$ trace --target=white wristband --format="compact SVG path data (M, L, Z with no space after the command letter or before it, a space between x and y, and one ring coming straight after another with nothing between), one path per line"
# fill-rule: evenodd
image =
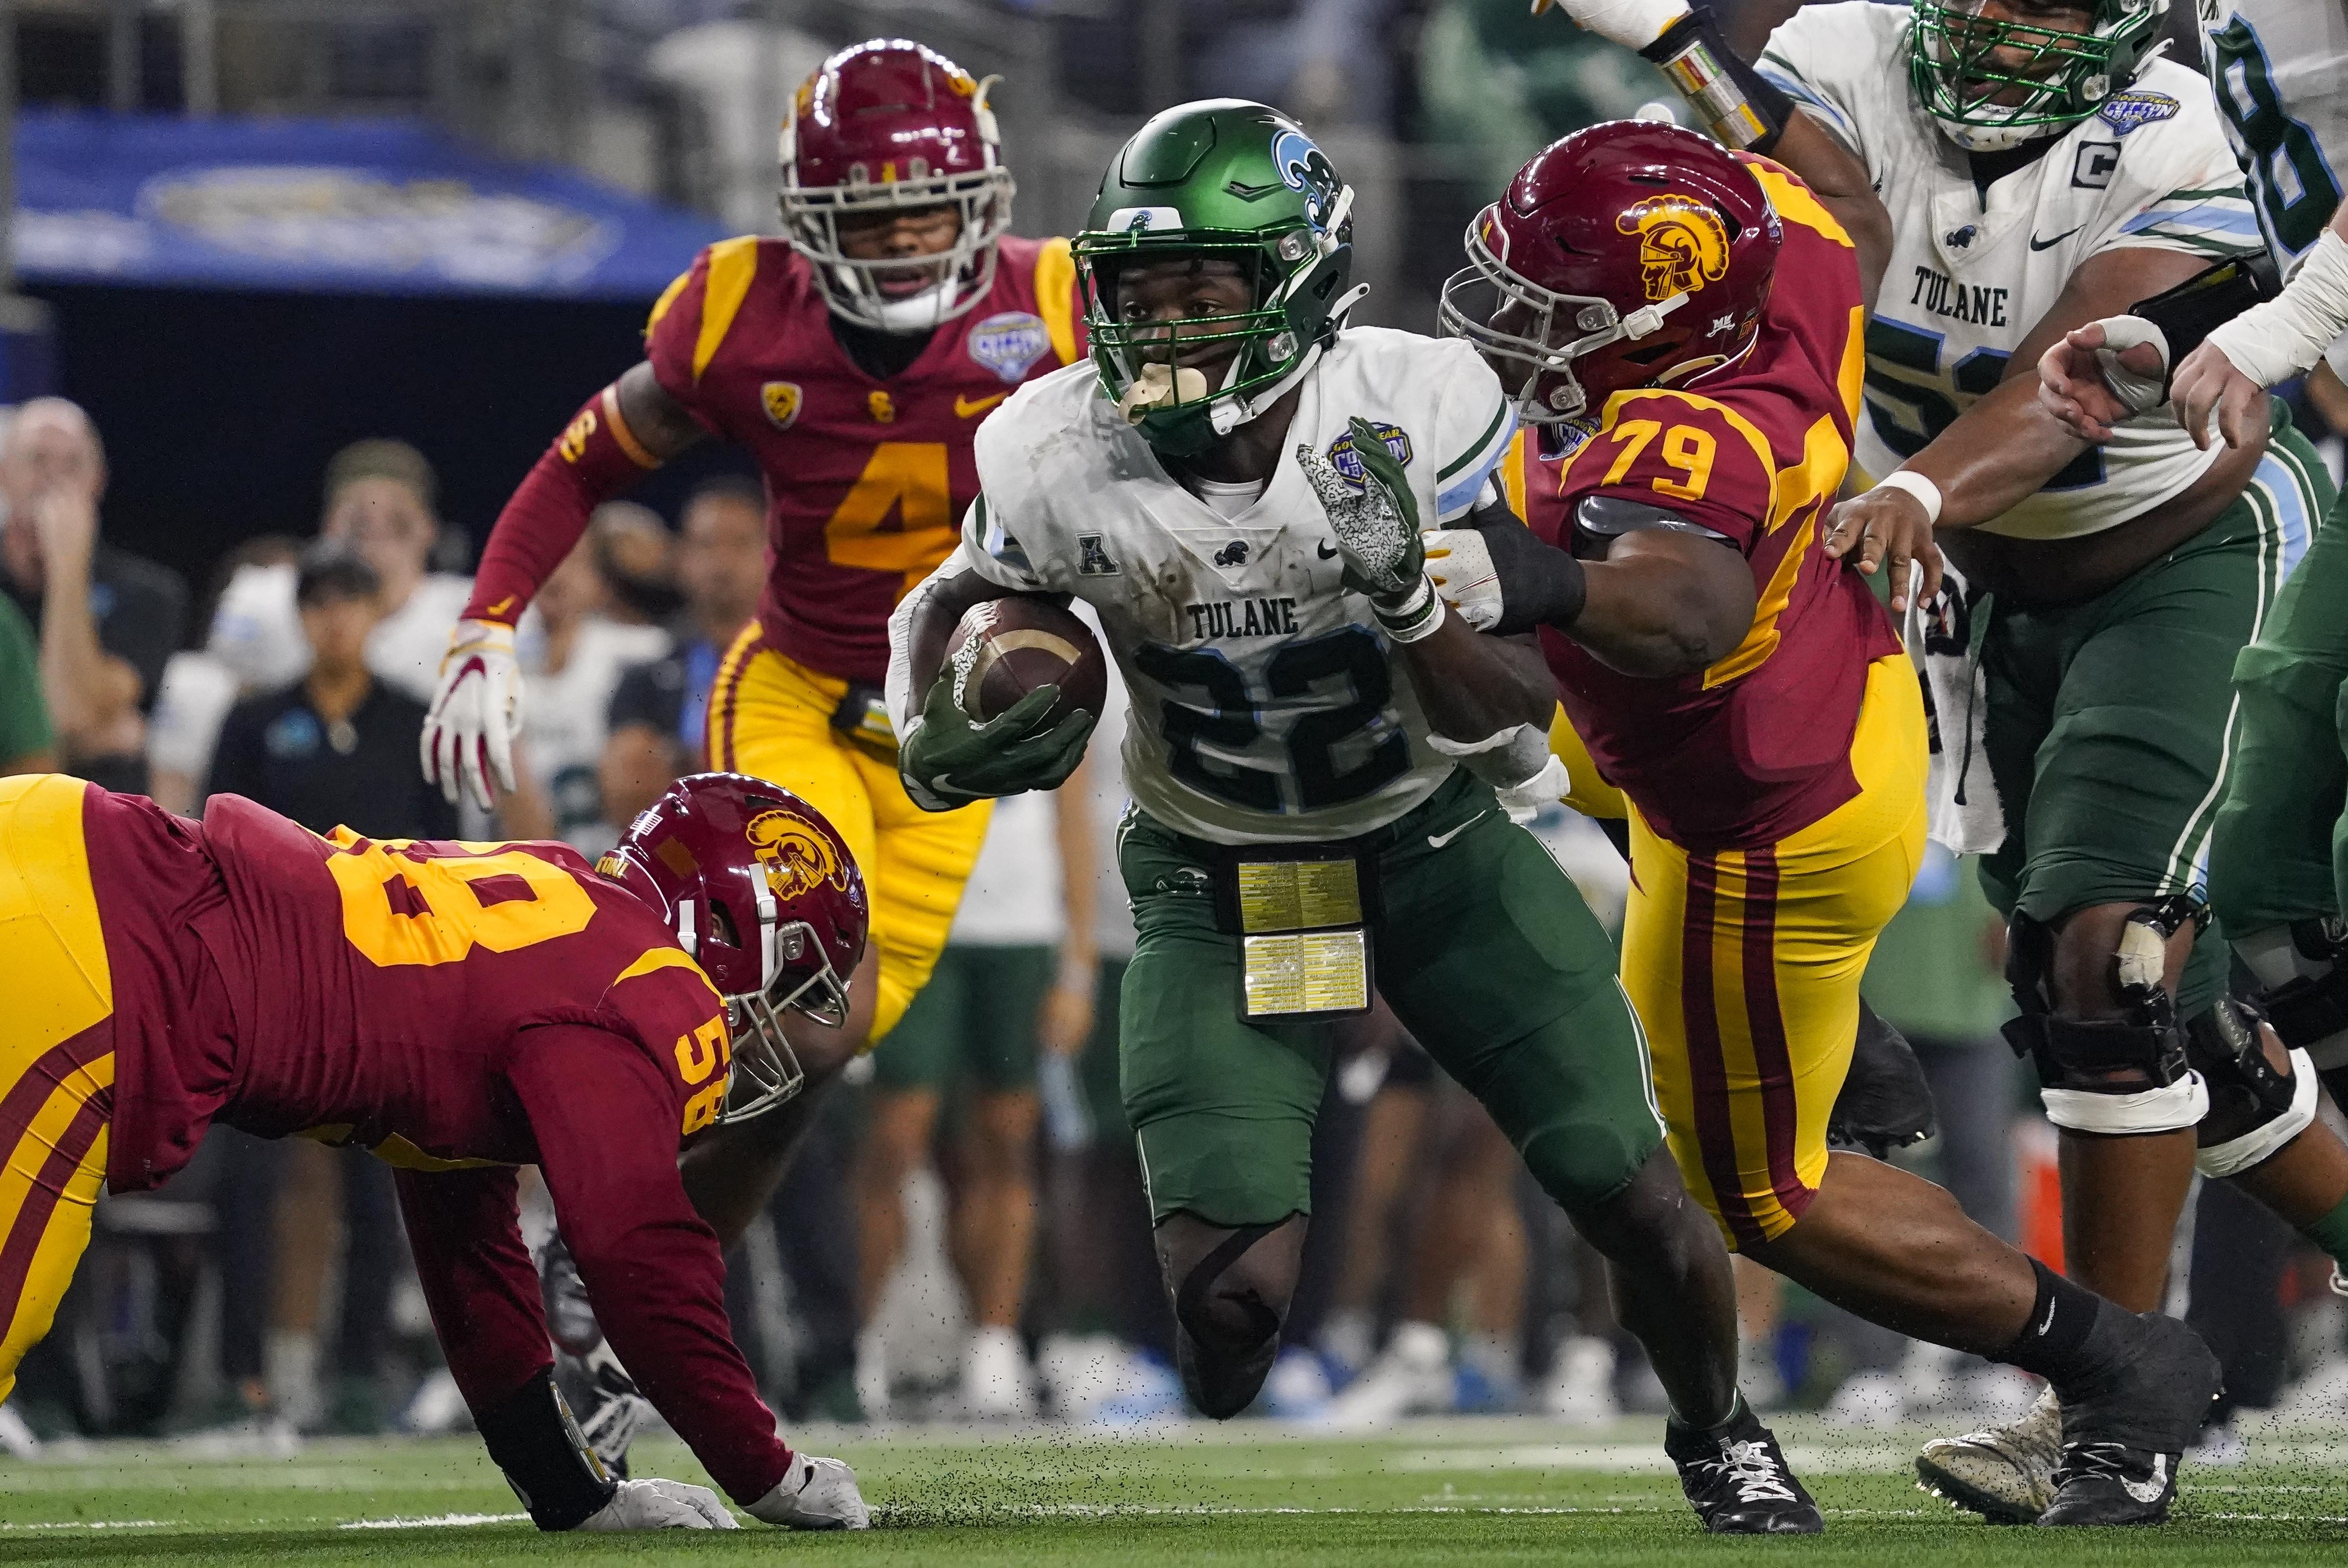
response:
M2205 341L2215 345L2241 374L2262 387L2270 387L2312 368L2348 325L2348 245L2328 226L2302 262L2281 295L2213 329Z
M1447 604L1435 591L1431 581L1423 575L1416 591L1401 605L1390 610L1373 603L1373 612L1390 639L1398 643L1412 643L1433 634L1446 619Z
M1912 496L1924 507L1929 524L1937 525L1942 510L1943 497L1938 486L1927 477L1910 470L1899 469L1887 476L1873 487L1877 490L1898 489Z

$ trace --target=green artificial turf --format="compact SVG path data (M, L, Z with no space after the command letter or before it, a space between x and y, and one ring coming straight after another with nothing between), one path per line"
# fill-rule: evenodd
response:
M163 1445L99 1445L26 1463L0 1461L0 1563L151 1563L161 1568L279 1561L445 1563L477 1568L514 1563L661 1555L710 1563L772 1563L779 1552L829 1563L939 1563L964 1568L1211 1563L1326 1568L1462 1563L1658 1564L1762 1553L1818 1564L2148 1563L2338 1563L2348 1546L2348 1447L2322 1433L2259 1439L2248 1465L2189 1472L2177 1522L2160 1531L2049 1532L1987 1527L1919 1491L1900 1467L1920 1434L1852 1436L1790 1418L1778 1425L1828 1517L1823 1540L1708 1540L1697 1531L1658 1451L1656 1423L1626 1423L1603 1441L1570 1429L1519 1421L1447 1422L1371 1441L1302 1437L1255 1423L1138 1437L911 1435L851 1430L811 1434L808 1446L855 1464L881 1527L864 1536L780 1536L754 1522L737 1533L544 1537L511 1516L518 1506L470 1439L314 1442L291 1456L232 1459ZM706 1481L681 1447L664 1439L638 1445L637 1471Z

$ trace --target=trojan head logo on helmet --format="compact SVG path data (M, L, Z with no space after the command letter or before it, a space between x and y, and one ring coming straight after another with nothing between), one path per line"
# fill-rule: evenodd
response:
M1640 258L1646 299L1651 302L1664 301L1678 293L1692 292L1720 278L1727 268L1728 241L1725 230L1717 214L1694 197L1675 193L1638 201L1615 219L1618 231L1640 237Z
M908 333L928 331L973 308L992 285L999 238L1008 228L1014 183L1001 161L999 128L986 99L994 78L979 81L942 55L906 39L874 39L833 54L793 95L780 137L780 206L786 235L813 264L814 277L830 309L845 319L876 330ZM958 224L952 244L933 254L874 259L850 257L841 244L841 223L951 208Z
M789 809L772 809L753 817L745 831L754 855L765 869L767 884L778 900L790 900L810 893L825 883L845 889L847 874L839 845L827 829L821 829Z
M855 861L819 811L796 796L761 780L727 773L682 778L631 825L596 869L638 897L659 915L724 999L734 1038L731 1074L720 1122L741 1121L781 1103L798 1091L804 1078L785 1030L785 1015L795 1010L835 1028L847 1020L849 982L864 951L870 918L865 891Z
M1522 168L1503 197L1472 220L1465 241L1468 264L1445 282L1439 313L1443 332L1472 341L1515 393L1519 417L1529 423L1557 423L1584 415L1615 392L1643 385L1683 384L1738 356L1749 346L1768 295L1783 231L1764 190L1746 167L1707 138L1674 126L1644 120L1596 125L1554 143Z

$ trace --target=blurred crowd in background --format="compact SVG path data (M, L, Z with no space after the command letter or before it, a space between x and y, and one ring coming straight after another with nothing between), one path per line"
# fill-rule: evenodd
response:
M345 822L374 836L563 838L592 856L703 753L703 716L721 655L757 609L766 528L757 482L721 472L667 515L629 502L606 506L519 628L528 698L517 791L491 819L458 810L420 780L417 737L488 516L443 517L432 454L392 438L349 445L318 475L315 531L252 537L201 581L185 581L108 532L104 436L74 404L43 398L15 409L0 440L0 771L61 768L195 815L216 792L244 794L320 832ZM1067 788L1004 803L934 981L830 1105L823 1132L731 1263L731 1312L772 1402L792 1419L1036 1418L1132 1423L1180 1414L1139 1172L1117 1098L1116 1008L1133 932L1109 843L1123 801L1113 712ZM1357 186L1375 320L1426 328L1463 218L1542 142L1587 122L1634 113L1660 86L1646 64L1508 0L1212 0L857 8L716 0L596 0L596 4L398 9L296 47L264 30L204 65L213 102L267 108L287 94L427 97L450 15L566 19L581 136L564 156L748 228L771 228L772 121L778 95L836 43L893 23L959 54L985 27L1045 77L1004 88L1051 107L1006 122L1027 233L1074 225L1106 151L1148 107L1208 92L1279 102L1321 130ZM441 1430L466 1418L437 1360L384 1170L359 1153L220 1131L169 1190L101 1204L98 1247L12 1409L41 1436L159 1430L277 1445L308 1433ZM1354 1430L1430 1411L1532 1411L1589 1424L1662 1408L1662 1390L1611 1315L1601 1274L1479 1109L1381 1012L1356 1021L1319 1123L1309 1266L1264 1413ZM2002 1045L2001 932L1968 867L1935 849L1869 970L1868 999L1917 1047L1938 1097L1940 1134L1906 1154L1988 1226L2059 1261L2053 1147L2026 1070ZM2348 1327L2318 1259L2261 1210L2207 1187L2178 1239L2171 1299L2220 1350L2236 1405L2332 1409L2348 1399ZM1741 1277L1746 1389L1758 1404L1825 1407L1851 1426L2022 1410L2034 1392L2021 1374L1899 1340L1749 1268ZM118 53L84 62L74 5L30 5L26 95L121 97ZM1625 868L1599 830L1560 808L1535 825L1602 915L1620 916ZM137 36L141 98L200 86L184 36L162 28ZM1732 28L1766 30L1774 14L1745 5Z

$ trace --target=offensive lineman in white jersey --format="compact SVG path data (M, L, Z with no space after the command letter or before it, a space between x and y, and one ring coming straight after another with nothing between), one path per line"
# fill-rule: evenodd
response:
M1080 714L1039 733L1045 692L981 724L958 705L944 648L968 608L1016 594L1077 596L1094 608L1133 698L1124 763L1135 804L1119 828L1119 860L1138 931L1122 996L1121 1081L1149 1193L1184 1384L1205 1414L1230 1417L1252 1400L1275 1355L1308 1225L1311 1130L1331 1066L1329 1018L1367 1009L1372 984L1451 1075L1482 1100L1546 1190L1610 1260L1623 1320L1645 1343L1673 1403L1665 1440L1696 1513L1716 1532L1816 1532L1822 1518L1735 1388L1734 1290L1724 1245L1664 1151L1641 1035L1617 979L1612 947L1553 861L1506 813L1487 778L1558 797L1545 736L1556 693L1536 648L1474 632L1433 593L1419 528L1478 510L1514 430L1509 399L1470 345L1344 324L1352 193L1302 128L1265 107L1222 99L1165 110L1119 151L1076 246L1096 362L1037 380L992 415L976 438L981 487L957 552L892 617L889 698L909 791L932 809L1056 784L1073 766L1086 733ZM1660 635L1653 613L1609 599L1599 583L1574 633L1601 646Z
M2035 1061L2062 1142L2066 1256L2075 1276L2132 1311L2159 1307L2172 1234L2196 1166L2232 1178L2335 1252L2329 1221L2348 1186L2348 1153L2311 1121L2312 1094L2223 992L2227 958L2201 891L2235 733L2232 658L2257 630L2332 497L2320 462L2287 422L2234 448L2203 450L2164 413L2127 420L2098 448L2039 406L2034 366L2067 331L2167 292L2260 247L2257 224L2205 79L2151 49L2165 0L1972 0L1807 5L1780 26L1754 69L1680 0L1562 0L1570 15L1656 60L1722 139L1746 146L1800 109L1828 136L1780 138L1774 153L1815 186L1876 190L1890 231L1888 264L1867 332L1866 410L1856 462L1879 481L1836 510L1822 548L1890 571L1893 608L1907 608L1911 560L1934 598L1943 547L1971 586L1936 607L1947 645L1977 648L1980 713L1944 712L1942 739L1956 757L1979 745L2003 822L1982 835L1983 886L2011 919L2008 974L2023 1013L2006 1034ZM2051 1499L2060 1418L2050 1398L2016 1429L1929 1447L1919 1469L1944 1495L2000 1518L2034 1518Z

